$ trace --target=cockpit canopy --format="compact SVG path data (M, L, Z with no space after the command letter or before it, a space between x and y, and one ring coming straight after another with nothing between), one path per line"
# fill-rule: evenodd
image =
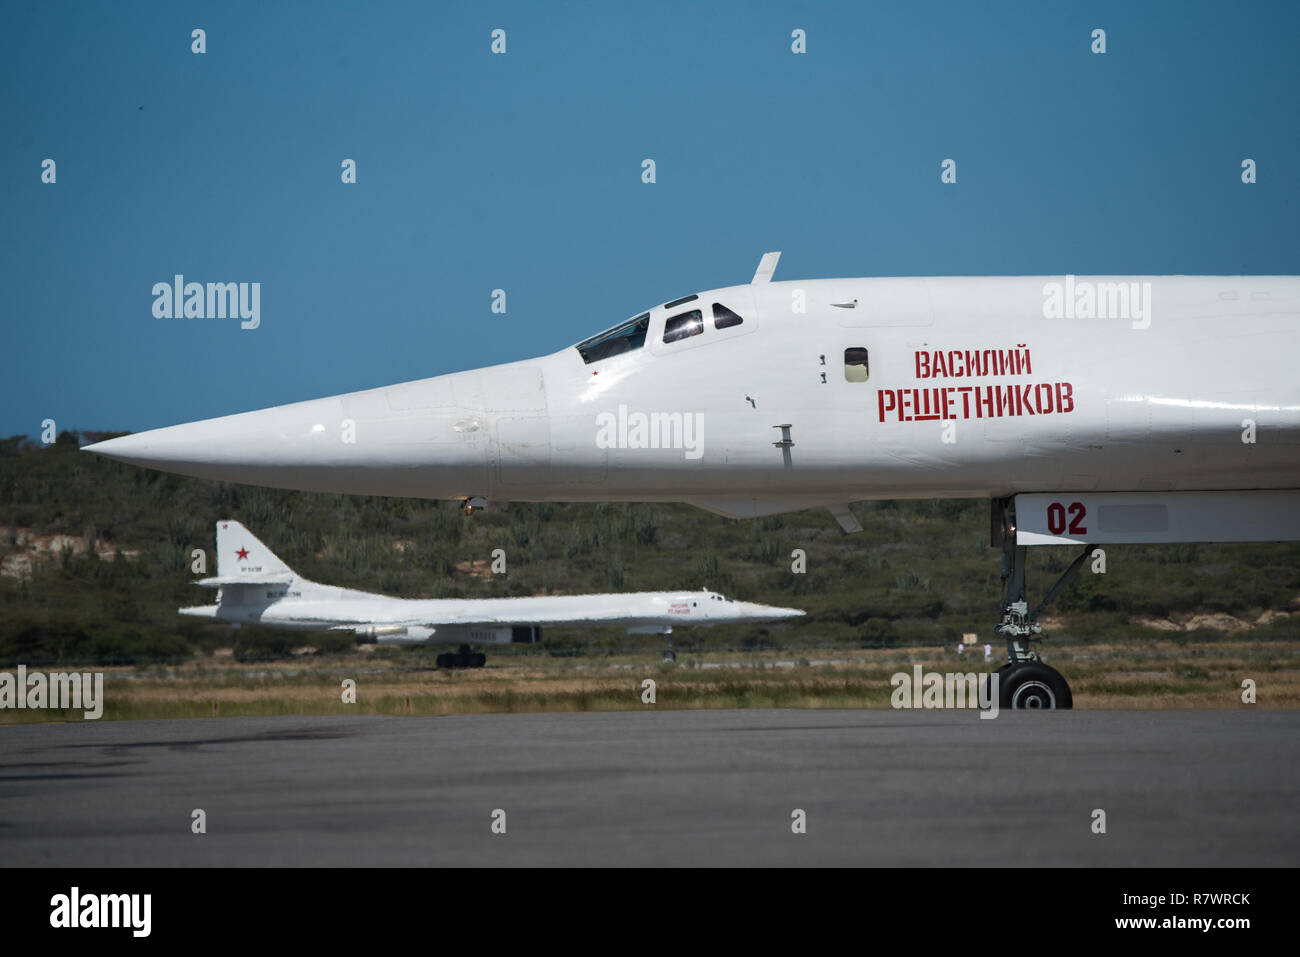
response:
M650 327L651 313L645 312L583 341L575 346L585 363L589 364L642 348L645 344ZM679 307L699 299L698 295L694 294L666 303L662 308L670 314L664 318L662 325L662 342L666 344L690 338L704 333L706 327L705 310L700 308L677 311ZM741 325L745 320L737 312L720 302L713 302L711 311L714 329L721 330Z
M586 364L638 349L644 345L649 326L650 314L647 312L581 342L576 347Z

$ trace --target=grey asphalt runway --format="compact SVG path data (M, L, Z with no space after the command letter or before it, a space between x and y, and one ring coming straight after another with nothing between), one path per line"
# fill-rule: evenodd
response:
M8 866L223 865L1128 865L1293 866L1300 862L1300 713L1276 711L1007 713L982 721L975 712L743 710L439 717L292 717L31 725L0 728L0 859ZM206 811L207 834L190 833L195 808ZM806 811L806 834L791 833L794 809ZM1093 834L1093 809L1105 810L1106 834ZM492 834L493 811L505 811L505 834Z

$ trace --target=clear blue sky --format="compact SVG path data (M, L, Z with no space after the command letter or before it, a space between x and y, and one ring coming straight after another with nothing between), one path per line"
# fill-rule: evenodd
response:
M784 250L777 279L870 275L1300 272L1300 3L803 2L797 3L4 3L0 9L0 221L4 291L0 434L37 434L48 416L62 429L142 429L402 381L554 351L653 304L702 288L748 281L763 250ZM155 319L151 286L180 272L190 280L261 282L261 328L243 332L234 321ZM1258 184L1241 185L1242 158L1258 161ZM507 30L507 55L490 54L490 31ZM942 159L957 160L958 184L940 184ZM491 314L490 291L507 290L507 316ZM1107 30L1107 54L1089 52L1093 27ZM358 184L340 183L342 159L357 160ZM207 54L190 53L193 28L207 30ZM641 184L641 160L656 160L658 183ZM808 53L790 53L792 29L806 30ZM44 158L57 160L57 184L40 183Z

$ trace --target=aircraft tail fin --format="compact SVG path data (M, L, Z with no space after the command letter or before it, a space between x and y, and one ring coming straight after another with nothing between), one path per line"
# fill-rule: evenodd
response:
M217 577L225 581L234 582L243 579L253 582L275 576L296 577L295 573L241 523L233 520L222 520L217 522L216 532L217 554Z

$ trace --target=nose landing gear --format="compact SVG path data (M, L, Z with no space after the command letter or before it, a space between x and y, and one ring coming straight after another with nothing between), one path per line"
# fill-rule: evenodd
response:
M668 664L675 663L676 659L676 655L673 649L671 636L669 636L666 641L666 645L663 655L663 663Z
M1009 662L997 670L999 708L1020 709L1070 709L1073 705L1072 693L1064 677L1055 669L1043 663L1032 649L1031 642L1042 640L1042 626L1036 621L1040 612L1078 572L1093 550L1089 544L1048 591L1043 600L1030 613L1026 597L1025 566L1027 547L1016 544L1014 498L993 501L993 545L1002 544L1000 618L993 631L1007 641Z

